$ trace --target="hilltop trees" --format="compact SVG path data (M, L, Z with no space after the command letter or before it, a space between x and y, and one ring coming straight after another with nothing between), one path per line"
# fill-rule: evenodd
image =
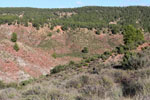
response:
M77 13L75 14L70 17L65 18L63 17L56 20L57 19L52 20L51 22L56 25L64 25L73 29L76 28L89 28L87 29L96 28L106 28L110 26L112 24L108 24L111 22L115 22L118 24L113 24L113 26L111 29L112 33L115 34L119 32L117 31L120 31L118 26L122 26L121 27L125 25L131 24L137 27L137 26L141 26L144 30L148 30L147 29L149 25L150 17L148 17L150 13L149 10L150 12L149 8L145 7L128 7L124 8L118 7L119 8L111 7L82 7L84 8L80 8L72 9L72 10ZM69 10L68 8L67 10Z
M98 35L100 35L100 30L97 30L95 33Z
M8 23L8 25L10 25L16 20L18 20L18 17L13 15L1 15L0 13L0 24L4 24Z
M116 34L120 32L120 26L118 25L111 25L110 27L112 34Z
M34 22L33 25L34 28L35 26L38 31L40 26L37 22Z
M28 22L32 23L32 25L38 29L41 27L45 24L50 24L53 26L61 25L62 26L62 30L66 30L69 28L75 29L76 28L86 28L90 29L94 28L99 29L103 28L107 28L110 26L110 22L116 22L117 24L112 26L116 26L111 28L112 33L114 34L118 33L119 29L118 26L122 26L121 27L125 25L131 24L137 27L139 26L143 28L145 31L149 31L150 15L150 8L148 7L123 7L125 8L117 7L81 7L83 8L65 9L45 9L25 8L0 8L0 24L4 24L8 23L10 25L15 23L20 24L27 26L28 26ZM67 13L72 13L72 15L71 16L67 16ZM62 16L61 17L61 13L66 13L66 15ZM50 28L53 29L53 27Z
M62 25L62 30L64 31L68 30L68 27L64 25L63 27Z

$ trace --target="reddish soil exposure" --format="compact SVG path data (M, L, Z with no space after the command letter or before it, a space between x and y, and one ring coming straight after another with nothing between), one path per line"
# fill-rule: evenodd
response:
M79 61L80 59L81 58L70 57L66 57L58 58L54 59L52 56L52 51L46 51L41 48L36 47L43 39L43 35L49 33L47 32L52 31L48 29L50 28L44 27L44 29L37 30L31 26L27 27L15 25L7 26L9 25L1 25L0 28L0 52L0 80L2 80L6 82L10 82L26 80L33 77L39 77L39 76L48 74L50 71L50 69L57 65L61 64L65 64L69 62L71 60L75 61ZM19 46L20 50L17 52L13 49L14 43L10 41L11 35L14 31L15 32L18 34L18 39L17 43ZM57 29L62 27L56 27ZM63 31L61 30L60 30L61 32ZM43 32L43 34L40 33Z
M141 51L142 49L142 48L150 46L150 43L145 43L137 47L137 51Z
M65 55L69 54L71 55L76 51L80 52L84 45L91 43L90 45L94 44L93 47L89 47L89 52L92 54L96 53L95 54L99 53L100 54L107 50L111 50L117 45L121 44L123 39L122 35L111 35L107 34L95 35L95 32L91 31L87 29L78 29L73 31L66 32L61 29L61 26L57 26L52 30L45 25L44 27L37 30L29 24L29 26L27 27L20 25L11 25L3 24L5 25L0 25L0 80L4 80L6 82L10 82L26 80L30 78L37 77L48 74L53 67L57 65L62 64L62 65L67 63L70 61L80 61L81 59L80 57L72 56L63 56L63 54ZM17 43L20 49L17 53L13 47L15 43L11 42L11 36L13 32L16 32L18 37ZM71 32L76 32L78 33L74 37L69 36ZM62 57L58 57L56 58L51 56L55 53L56 53L60 55ZM52 35L52 37L48 36L48 35L51 31ZM60 32L56 32L59 28ZM85 33L87 33L90 32L90 35ZM80 33L84 33L83 36L81 36L82 34ZM83 39L85 35L86 39ZM48 47L49 48L44 48L44 47Z

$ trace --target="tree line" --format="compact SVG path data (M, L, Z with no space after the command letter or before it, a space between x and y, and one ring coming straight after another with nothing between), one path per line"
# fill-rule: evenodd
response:
M86 28L90 29L95 28L100 30L103 28L109 28L115 33L121 30L123 26L128 25L133 25L134 27L143 29L146 31L150 31L150 24L149 26L150 18L150 7L142 7L138 6L128 7L97 7L93 6L95 7L84 7L78 8L58 9L48 9L28 8L0 8L0 24L9 23L7 24L12 24L15 22L16 22L23 25L28 26L28 22L30 22L34 24L32 25L38 29L44 26L44 24L48 24L50 28L55 26L58 25L62 25L66 30L68 27L73 29L78 28ZM73 13L71 16L67 15L68 14L60 15L60 13ZM110 24L110 22L115 22L118 24ZM23 15L23 17L18 17L21 15Z

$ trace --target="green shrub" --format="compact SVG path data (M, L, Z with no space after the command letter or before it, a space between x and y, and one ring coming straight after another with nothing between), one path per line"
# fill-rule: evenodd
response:
M18 20L17 22L18 26L20 24L20 20Z
M57 32L58 33L61 31L58 29Z
M36 28L38 31L40 27L39 23L35 22L33 23L33 27L37 27Z
M82 53L88 53L88 48L86 47L84 47L82 51Z
M143 50L141 51L147 50L145 49L150 49L149 47L145 47L141 49Z
M90 58L89 58L85 60L85 62L90 63L91 59L90 61Z
M13 46L14 50L19 51L19 47L17 43L15 43L14 48Z
M82 64L80 63L75 65L79 68L82 67Z
M50 28L50 30L53 30L54 28L53 24Z
M98 35L100 35L100 30L97 30L96 33Z
M70 65L74 65L76 63L74 61L70 61L69 64Z
M29 79L29 80L22 81L18 84L21 86L26 86L26 85L31 83L32 81L33 83L33 79Z
M64 25L63 27L62 25L62 30L64 31L68 30L68 27Z
M64 70L65 68L65 66L61 65L57 65L59 66L54 67L50 72L53 74L57 73Z
M103 60L107 60L108 57L105 55L103 54L99 57Z
M89 64L88 63L84 63L83 66L88 66Z
M12 22L8 22L8 25L12 25Z
M50 34L49 32L47 36L51 37L52 35L51 31Z
M7 84L3 83L3 81L0 81L0 89L2 89L6 87L6 85Z
M147 50L145 50L139 53L131 53L129 52L125 53L124 57L123 58L122 65L123 69L127 70L128 69L133 70L137 70L145 67L149 67L150 63L150 53L149 49Z
M17 34L16 33L12 33L11 40L12 42L16 42L17 40Z
M120 32L120 26L116 25L111 25L111 28L110 26L112 34L116 34Z
M28 27L28 22L25 22L25 27Z
M104 55L112 55L112 53L108 51L104 52Z
M148 32L150 33L150 25L148 28Z
M104 30L103 33L104 35L106 32L106 30Z
M144 39L144 34L143 36L142 31L137 29L131 25L127 25L129 26L124 27L123 38L124 36L124 43L129 49L133 49L139 45L139 44L143 43Z
M103 53L100 57L102 60L106 60L113 54L111 52L107 51Z
M99 57L97 56L92 56L94 57L90 57L91 62L92 61L94 61Z
M52 57L56 59L57 58L57 54L55 52L54 54L53 52Z
M121 54L125 53L125 49L124 46L120 45L122 46L116 47L117 51L117 53Z
M9 88L17 88L18 86L18 84L16 83L5 83L2 81L0 81L0 89Z
M125 97L128 96L132 97L139 94L143 92L143 88L142 84L137 81L134 80L129 78L130 79L123 79L122 81L123 91L122 89L123 93L123 94Z
M18 84L16 83L9 83L5 85L7 86L5 87L10 88L8 87L17 88L18 86Z

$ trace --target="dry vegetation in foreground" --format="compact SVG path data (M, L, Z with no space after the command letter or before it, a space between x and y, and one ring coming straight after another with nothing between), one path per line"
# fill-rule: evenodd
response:
M51 71L51 75L44 76L37 80L31 80L25 81L19 84L10 84L6 85L3 83L0 84L1 89L0 92L0 100L128 100L149 100L150 98L150 69L149 65L150 61L150 48L148 47L144 47L141 52L133 53L126 53L126 57L125 55L122 60L114 62L105 63L106 60L104 59L99 55L100 56L95 56L88 58L86 58L79 63L75 63L72 61L68 64L63 66L61 65L56 67L52 70ZM127 66L129 67L124 67Z

